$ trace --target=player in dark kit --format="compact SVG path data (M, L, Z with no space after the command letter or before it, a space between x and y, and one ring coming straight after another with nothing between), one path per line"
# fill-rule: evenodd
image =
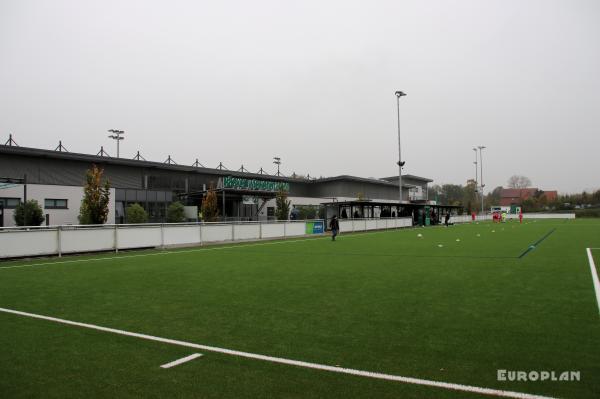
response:
M339 229L339 222L336 215L334 215L331 220L330 224L330 228L332 232L332 241L335 241L336 236L338 235Z

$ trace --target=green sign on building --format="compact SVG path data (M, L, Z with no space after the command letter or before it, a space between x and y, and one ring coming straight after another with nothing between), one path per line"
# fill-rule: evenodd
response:
M223 177L223 188L229 188L247 190L269 191L273 191L273 192L282 190L285 191L289 191L289 183L285 182L250 179L235 177L231 176Z

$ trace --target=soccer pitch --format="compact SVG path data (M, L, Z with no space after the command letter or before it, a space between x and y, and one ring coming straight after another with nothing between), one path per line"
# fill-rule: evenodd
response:
M484 223L340 235L334 243L327 237L166 250L141 251L0 263L0 398L42 397L47 398L86 397L277 398L482 398L494 396L600 398L600 315L586 248L600 248L600 220L539 220L500 224ZM580 371L580 381L498 381L498 371ZM599 266L600 249L589 251ZM203 356L185 359L197 353Z

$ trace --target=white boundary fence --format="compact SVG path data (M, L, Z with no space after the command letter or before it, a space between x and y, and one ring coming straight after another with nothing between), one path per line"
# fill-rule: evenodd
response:
M166 247L171 246L202 245L208 243L216 243L309 236L320 234L308 231L313 223L318 222L326 223L322 220L310 221L286 221L211 223L126 224L114 225L68 225L60 226L12 227L0 229L0 258L7 258L35 256L104 251L118 251L124 249ZM381 229L391 229L411 226L411 218L392 218L388 219L357 219L340 221L341 232L362 231Z
M575 213L524 213L523 216L524 219L575 219L576 217ZM508 214L506 218L513 219L519 219L519 214Z
M348 232L365 231L383 229L393 229L407 227L412 227L412 220L409 216L408 218L391 218L369 219L339 219L340 231L341 233Z
M524 213L523 216L524 219L575 219L575 213ZM450 222L455 224L462 223L467 223L472 222L472 215L454 215L450 217ZM492 220L493 219L491 214L487 214L483 215L476 215L476 221ZM519 219L519 214L507 214L507 219Z
M124 249L164 247L169 246L202 245L206 243L215 243L296 237L314 235L306 230L309 223L326 222L322 220L308 221L231 222L227 223L198 223L95 225L79 225L19 227L0 228L0 259L5 258L36 256L105 251L118 251ZM339 219L341 233L412 227L412 219L404 218L358 219ZM525 213L524 219L574 219L576 214L561 214ZM471 215L455 215L450 218L451 223L471 223ZM491 215L477 216L477 221L491 220ZM508 215L509 218L518 219L518 215Z

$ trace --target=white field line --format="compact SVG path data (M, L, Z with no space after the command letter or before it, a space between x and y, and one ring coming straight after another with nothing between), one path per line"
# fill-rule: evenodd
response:
M209 248L206 247L193 249L173 251L164 251L148 253L117 256L69 260L61 261L55 261L27 264L0 267L0 270L7 269L21 268L61 264L91 262L109 260L127 259L132 258L151 256L168 255L173 254L197 252L244 248L258 246L271 245L300 242L324 239L328 239L329 235L324 237L307 238L292 240L282 240L265 242L261 242L249 244L238 244L225 246L221 246ZM351 233L346 238L368 235L395 232L401 229L391 229L384 231L379 231L360 233Z
M193 343L132 332L106 327L30 313L0 307L1 312L50 321L80 327L127 336L212 352L282 364L306 368L333 372L357 376L405 383L481 394L486 395L522 399L554 399L550 397L531 394L451 383L373 372L332 366L289 359L245 352Z
M587 248L587 253L590 267L592 276L593 283L595 291L599 313L600 311L600 283L597 271L592 254L592 252L591 248Z
M167 369L178 365L195 359L204 355L198 353L194 353L194 354L188 356L162 365L160 367L164 369Z

